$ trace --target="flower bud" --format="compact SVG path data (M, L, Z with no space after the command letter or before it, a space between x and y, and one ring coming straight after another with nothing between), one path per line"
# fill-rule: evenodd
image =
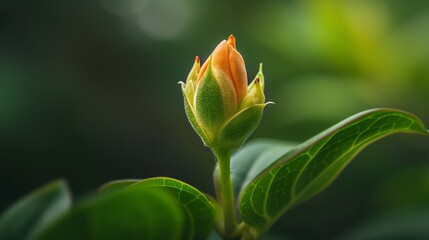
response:
M263 91L264 87L264 78L261 64L258 74L249 86L247 86L247 75L244 61L240 53L236 49L235 38L231 35L227 41L221 41L201 67L199 58L197 57L185 83L181 82L185 105L185 110L188 118L195 131L199 134L205 145L214 149L238 149L257 127L263 114L263 110L266 105Z

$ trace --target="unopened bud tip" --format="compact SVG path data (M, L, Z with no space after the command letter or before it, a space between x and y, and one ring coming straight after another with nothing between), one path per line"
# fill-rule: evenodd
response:
M227 43L233 47L236 48L235 37L231 34L228 38L228 39Z

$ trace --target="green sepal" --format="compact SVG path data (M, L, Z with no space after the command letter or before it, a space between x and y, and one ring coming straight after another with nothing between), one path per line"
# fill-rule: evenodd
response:
M264 76L262 70L262 62L260 65L259 71L252 82L248 85L247 92L248 92L246 96L241 103L238 110L242 110L254 105L258 104L262 104L265 103L264 86Z
M185 111L189 121L191 125L200 137L202 140L204 145L207 146L211 145L210 139L208 135L202 128L195 115L194 111L192 107L192 99L194 98L191 98L186 94L189 93L189 89L187 92L188 87L187 84L181 83L184 100ZM192 97L193 95L193 90L192 92ZM192 84L192 82L189 83Z
M182 91L184 95L184 97L186 97L188 102L191 103L193 102L195 91L195 83L193 81L189 81L185 84L182 82L181 81L182 87Z
M192 68L187 77L186 84L190 83L191 82L196 82L197 80L198 74L200 70L200 65L199 61L195 61Z
M262 67L263 67L262 63L260 63L259 68L259 70L257 74L251 84L250 83L247 89L249 94L251 92L254 86L254 83L256 79L259 79L259 82L263 92L265 84L265 83Z
M204 128L204 132L210 133L209 139L213 138L218 132L220 127L225 121L226 116L225 115L224 102L223 95L218 82L215 77L210 64L207 69L202 78L200 79L195 92L195 115L196 119L200 124L201 128ZM204 142L210 146L211 140Z
M261 85L260 80L257 76L253 82L252 80L251 86L252 84L252 88L250 88L248 93L246 97L245 97L240 105L240 110L245 109L249 107L254 105L263 104L265 101L265 96Z
M217 144L219 148L234 149L238 149L242 145L258 126L262 117L264 108L265 108L266 104L258 104L247 108L241 111L231 118L222 128L219 135Z

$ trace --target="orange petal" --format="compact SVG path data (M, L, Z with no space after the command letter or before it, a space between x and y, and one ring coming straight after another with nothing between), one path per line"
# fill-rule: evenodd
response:
M228 41L223 40L215 49L212 54L213 59L212 60L212 66L214 71L218 71L221 70L228 78L232 80L232 76L229 69L229 49L228 51L229 46L227 42Z
M211 56L209 56L209 57L204 63L201 67L199 73L198 72L197 82L201 79L202 75L206 72L208 65L211 60ZM199 61L199 58L198 59Z
M228 38L228 45L230 45L235 48L236 48L235 37L231 34Z
M247 93L247 74L246 72L244 60L241 55L236 49L231 46L229 48L229 65L237 96L238 103L239 103L243 100Z

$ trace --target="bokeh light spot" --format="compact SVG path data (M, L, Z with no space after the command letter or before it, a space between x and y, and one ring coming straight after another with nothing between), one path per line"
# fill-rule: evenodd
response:
M106 10L111 13L115 15L122 16L127 16L132 15L140 11L144 6L146 4L150 1L148 0L98 0L99 4Z
M157 1L152 1L143 8L136 16L136 20L138 25L143 32L153 38L161 40L167 40L176 38L185 30L191 19L192 13L192 9L189 1L185 0L155 0Z

